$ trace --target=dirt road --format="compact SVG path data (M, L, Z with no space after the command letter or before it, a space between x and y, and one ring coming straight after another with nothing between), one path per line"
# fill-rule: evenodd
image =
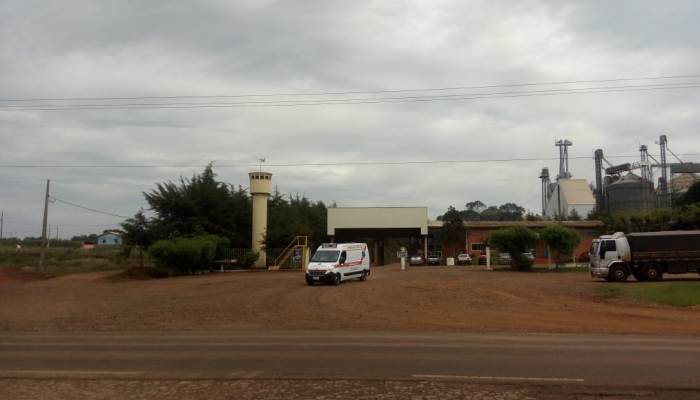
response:
M0 283L0 331L118 331L335 329L342 330L379 330L465 332L634 333L650 333L700 335L700 309L632 304L606 303L592 295L593 289L607 283L592 280L585 273L545 273L485 272L462 267L424 267L402 272L395 266L375 268L368 282L351 281L338 286L305 286L301 273L285 272L241 272L145 281L115 281L108 278L114 273L88 273L37 281ZM686 280L698 280L695 275L680 277Z

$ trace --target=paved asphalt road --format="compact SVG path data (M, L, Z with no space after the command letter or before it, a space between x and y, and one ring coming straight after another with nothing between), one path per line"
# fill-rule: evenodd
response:
M700 388L700 338L640 336L570 335L493 335L326 332L295 332L230 333L134 333L76 334L0 333L0 378L20 377L51 378L198 379L265 378L358 379L362 378L440 380L493 383L501 382L670 388Z

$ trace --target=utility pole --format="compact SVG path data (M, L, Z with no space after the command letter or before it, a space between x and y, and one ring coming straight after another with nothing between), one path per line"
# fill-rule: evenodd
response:
M42 273L44 269L43 263L45 256L46 248L48 247L47 230L48 210L49 196L50 184L50 180L47 180L46 187L45 201L44 208L43 220L42 229L42 244L40 254L39 269Z
M0 241L1 241L3 237L4 219L4 211L2 212L0 212ZM0 244L1 246L1 242Z

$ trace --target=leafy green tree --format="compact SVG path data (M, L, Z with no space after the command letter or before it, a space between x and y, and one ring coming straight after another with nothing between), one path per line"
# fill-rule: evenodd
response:
M133 218L130 218L121 224L124 232L122 236L125 245L130 247L137 246L139 253L140 266L143 267L144 263L144 255L143 251L149 247L153 242L152 233L149 229L149 223L142 209L140 211L135 214Z
M464 240L466 232L461 214L457 211L454 207L450 206L444 216L443 233L445 240L452 241Z
M486 206L484 203L479 200L468 202L465 205L465 209L467 210L479 212L483 210Z
M310 236L311 247L319 245L326 240L326 227L327 211L324 202L313 202L304 196L295 195L283 196L276 189L271 196L268 205L268 227L265 245L269 248L282 248L288 245L291 239L299 235Z
M524 219L527 221L540 221L545 220L545 218L539 215L532 212L528 212L525 216Z
M572 208L567 218L568 220L575 221L579 221L582 219L580 215L576 209L574 208Z
M448 253L455 253L455 247L460 250L464 249L466 238L466 229L464 225L461 213L452 206L450 206L443 217L444 224L441 232L443 245L445 248L449 248ZM450 254L450 256L454 256L456 254Z
M502 229L491 233L488 240L489 244L502 252L506 252L510 254L512 262L512 266L516 269L522 271L526 271L532 269L532 262L522 254L533 248L536 244L538 238L537 233L530 229L523 227L514 227L512 228Z
M569 256L581 241L581 236L576 230L558 225L549 225L540 232L540 237L548 246L551 252L553 253L555 262L557 269L563 262L564 255Z
M250 240L251 212L250 198L239 191L235 192L228 184L217 181L211 165L208 165L201 175L195 175L190 179L181 178L179 183L170 182L158 184L154 190L149 193L144 193L146 200L156 215L153 221L153 229L156 237L163 238L170 238L210 234L226 237L239 246L248 245Z
M241 186L237 188L217 180L211 165L189 179L181 178L179 182L169 182L157 184L155 189L143 195L156 216L147 223L151 239L171 239L211 234L227 238L232 247L250 247L251 240L252 205L250 195ZM276 189L268 201L268 227L265 246L270 249L285 247L294 236L301 235L311 236L311 245L317 245L326 240L326 205L322 202L314 202L303 196L283 196Z
M522 207L514 203L505 203L499 206L486 206L483 202L476 200L465 204L466 209L464 210L458 211L464 221L476 221L480 220L487 221L512 221L523 220L526 210ZM438 220L444 220L445 215L438 216Z
M499 220L508 221L513 221L522 220L526 210L522 207L514 203L506 203L498 207Z
M86 242L95 243L97 240L98 234L85 234L81 235L72 236L71 241L82 242L80 243Z
M700 203L700 181L697 181L691 185L687 191L677 202L677 204L682 206L685 205L690 205L696 203Z
M465 210L460 212L462 216L463 220L468 220L472 221L481 219L481 212L487 207L484 203L479 200L468 202L465 205Z

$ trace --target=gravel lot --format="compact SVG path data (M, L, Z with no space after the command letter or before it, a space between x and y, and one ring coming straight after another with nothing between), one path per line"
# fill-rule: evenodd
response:
M42 280L0 279L0 331L126 331L302 329L324 329L473 332L625 333L700 334L700 311L698 307L683 308L603 301L593 295L594 288L609 284L592 280L587 273L522 273L502 271L486 272L470 267L421 267L402 272L397 266L375 267L368 282L350 281L338 286L306 286L299 272L239 272L155 280L113 280L113 273L87 273ZM696 274L674 278L700 282Z

